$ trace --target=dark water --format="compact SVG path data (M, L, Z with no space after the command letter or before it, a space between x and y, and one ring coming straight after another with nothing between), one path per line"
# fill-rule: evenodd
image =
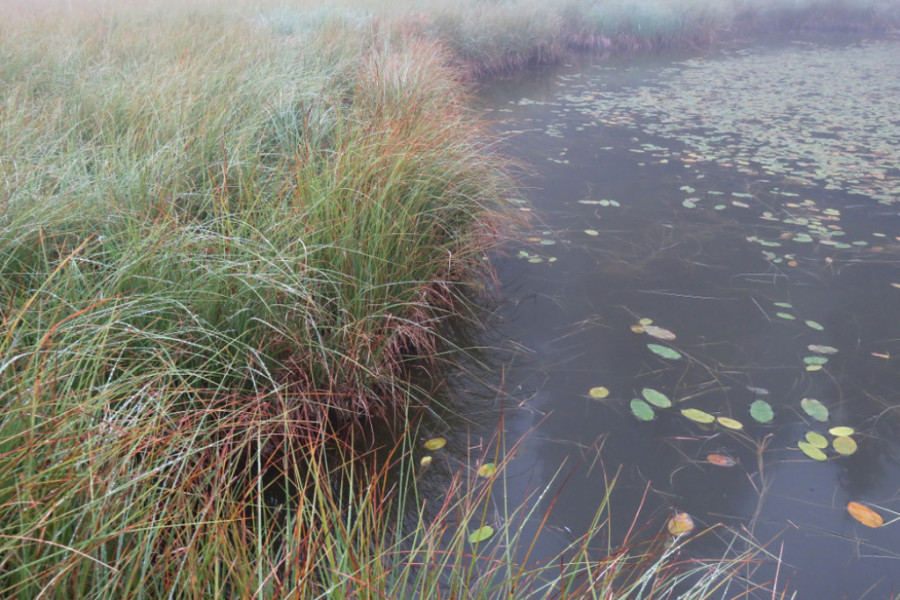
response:
M522 440L515 459L507 470L510 501L549 484L555 504L538 549L549 556L589 527L610 476L622 469L615 493L613 538L623 536L648 489L640 522L659 528L673 509L689 512L700 525L723 523L745 530L776 553L784 545L779 585L806 598L887 598L900 591L900 501L900 41L778 44L674 61L658 59L565 67L503 82L484 92L490 115L508 136L507 147L526 167L524 198L510 200L534 216L528 238L495 259L504 295L492 330L481 342L501 347L481 377L503 405L506 440ZM638 420L629 406L645 387L660 391L675 403L648 422ZM459 395L457 408L489 432L497 423L484 394ZM854 500L880 513L887 525L872 529L852 519L845 507ZM737 420L744 429L694 423L681 414L686 407ZM808 432L820 433L828 442L825 461L815 461L797 448ZM834 426L852 426L857 452L843 456L832 447ZM663 341L631 330L643 317L677 336ZM775 411L772 423L756 423L748 406L761 398ZM802 399L816 399L829 411L824 423L804 411ZM730 456L738 465L726 469L706 462L708 453ZM647 348L652 342L678 351L680 359L663 358ZM608 398L593 399L588 391L601 385L610 391Z

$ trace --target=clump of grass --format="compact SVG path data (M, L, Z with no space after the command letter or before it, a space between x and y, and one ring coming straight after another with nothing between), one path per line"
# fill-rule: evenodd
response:
M318 463L342 441L333 430L361 416L392 413L425 396L411 382L415 370L434 371L450 343L442 337L442 323L467 312L478 281L487 274L483 256L504 216L497 200L510 186L501 162L464 106L465 97L439 46L332 20L298 35L276 35L262 22L211 12L156 20L100 4L70 19L66 7L47 7L3 22L0 79L5 98L0 145L0 404L0 589L4 597L249 597L264 595L287 544L313 538L331 522L302 512L286 531L269 519L272 497L324 493L330 482ZM313 571L312 552L297 568ZM290 586L309 583L305 574Z

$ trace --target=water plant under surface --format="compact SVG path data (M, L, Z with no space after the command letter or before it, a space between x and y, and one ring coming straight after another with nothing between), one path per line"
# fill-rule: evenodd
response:
M440 5L402 14L360 5L327 9L311 4L215 7L161 2L138 6L74 1L0 5L0 405L0 594L10 598L323 597L475 594L663 597L691 581L695 598L744 582L736 573L751 563L743 546L712 564L682 563L673 548L629 551L591 542L606 524L602 509L590 535L569 548L562 566L530 563L512 523L538 513L513 506L470 528L486 508L495 472L474 487L461 475L432 522L419 512L410 528L395 526L423 496L416 491L410 439L391 456L405 475L392 489L385 464L370 465L351 452L348 439L357 419L393 415L403 422L412 405L424 403L440 367L453 359L447 324L453 318L473 318L473 299L489 275L484 254L511 221L506 165L467 105L462 77L535 62L554 62L572 47L641 47L696 40L731 23L664 10L654 13L584 2L559 8L527 3ZM881 6L863 3L860 15Z

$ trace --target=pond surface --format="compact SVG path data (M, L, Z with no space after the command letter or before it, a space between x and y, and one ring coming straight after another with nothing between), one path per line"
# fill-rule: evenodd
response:
M522 441L507 470L509 502L550 484L554 506L539 549L550 556L588 528L605 490L605 479L622 470L614 494L614 537L623 536L644 497L641 522L663 524L672 510L687 511L702 526L722 522L747 531L783 558L778 584L806 598L887 598L900 591L900 466L900 40L838 42L782 42L676 60L651 59L561 67L502 82L484 93L490 115L508 136L508 148L527 168L524 197L509 200L533 216L527 238L496 261L503 295L494 330L481 343L501 345L503 359L481 376L503 401L506 442ZM455 407L490 431L497 422L484 416L484 394L460 395ZM848 514L849 501L872 508L886 523L870 528Z

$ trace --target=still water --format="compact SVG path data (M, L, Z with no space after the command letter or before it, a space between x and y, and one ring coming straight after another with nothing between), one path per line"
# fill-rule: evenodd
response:
M805 598L887 598L900 592L900 494L900 40L785 41L689 57L571 65L500 82L484 93L489 116L507 137L505 149L524 164L524 194L509 201L531 215L531 230L502 256L495 257L502 293L493 328L479 344L498 347L498 355L479 377L502 405L506 439L521 443L507 471L510 502L549 484L554 505L539 548L549 556L588 528L605 490L604 478L622 470L614 492L614 536L622 536L647 491L639 523L658 529L673 510L688 512L702 526L722 522L750 533L777 554L784 544L779 585ZM471 416L465 436L495 427L497 410L485 411L485 393L459 393L455 409ZM873 529L855 520L845 508L852 500L876 510L887 524ZM720 420L706 425L685 416L683 409L697 409ZM717 466L709 460L735 461L734 467Z

